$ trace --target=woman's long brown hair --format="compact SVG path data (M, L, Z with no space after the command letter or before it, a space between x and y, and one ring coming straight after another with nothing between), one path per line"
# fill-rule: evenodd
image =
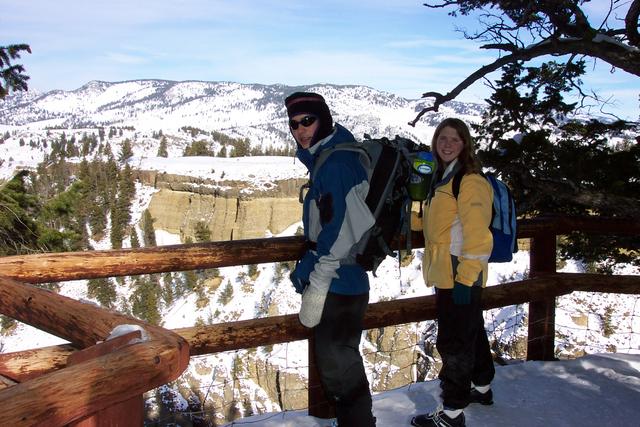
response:
M442 160L437 153L437 140L442 130L446 127L450 127L454 129L463 142L463 147L458 157L458 161L460 162L464 174L473 173L480 173L482 169L481 165L475 155L475 151L473 141L468 127L462 120L455 118L446 118L438 125L434 133L431 144L431 150L437 161L438 169L443 169L444 165Z

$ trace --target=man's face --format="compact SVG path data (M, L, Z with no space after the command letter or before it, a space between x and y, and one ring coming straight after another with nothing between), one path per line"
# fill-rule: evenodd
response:
M319 122L316 116L303 113L302 114L298 114L292 117L289 121L290 128L293 135L297 142L302 148L307 149L310 147L314 136L319 126Z

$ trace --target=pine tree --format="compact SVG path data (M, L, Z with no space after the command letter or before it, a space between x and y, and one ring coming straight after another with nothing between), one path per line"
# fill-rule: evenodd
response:
M138 318L156 325L160 323L161 317L159 307L159 287L149 276L137 276L134 280L134 290L130 298L132 309L132 314Z
M121 249L124 238L124 225L120 216L120 210L116 208L112 208L110 217L111 221L110 239L111 245L113 249Z
M67 156L67 146L68 142L66 138L66 133L64 132L63 131L59 139L58 151L58 155L61 160L66 158Z
M91 172L89 166L89 162L85 159L87 158L83 158L80 164L80 166L78 176L79 179L86 183L88 189L92 188L91 187Z
M153 224L154 220L150 213L148 209L145 209L142 216L142 222L143 240L145 247L157 246L155 235L155 232Z
M230 156L233 157L244 157L250 155L250 144L249 139L245 138L243 139L237 139L232 142L232 145L234 148Z
M39 229L34 219L38 210L38 199L28 192L25 179L29 172L22 172L0 187L0 255L5 256L27 253L38 249Z
M219 296L218 301L221 305L225 305L229 303L233 297L233 293L234 293L232 284L228 279L225 286L225 287L221 292Z
M197 284L197 276L194 270L188 270L183 273L184 281L184 287L186 291L190 292L194 290L196 288Z
M190 145L185 148L183 152L183 156L213 156L214 154L210 147L209 141L201 140L193 141Z
M596 119L587 121L570 118L575 105L564 100L564 95L575 88L575 83L585 72L584 62L579 61L561 66L552 61L537 67L524 68L520 63L506 66L489 101L489 108L483 117L483 122L474 128L484 146L478 153L483 165L496 170L512 189L519 215L557 214L582 216L597 214L608 216L635 218L640 207L640 145L615 147L610 144L610 138L636 132L639 125L620 121L601 122ZM633 263L640 266L640 247L636 239L620 236L585 235L575 232L560 243L562 256L583 259L587 262L599 262L602 269L608 272L614 263Z
M122 170L119 175L118 190L119 196L126 202L129 207L131 203L135 197L135 184L132 170L129 164L125 164L124 168Z
M95 203L90 206L88 214L89 227L91 231L91 235L94 240L101 240L104 235L106 231L106 227L107 221L106 210L104 204L99 203Z
M67 143L66 150L66 156L67 158L72 157L79 157L80 152L76 144L76 139L74 135L72 135L70 139Z
M88 217L89 226L91 230L92 237L97 240L101 239L106 231L107 219L107 215L109 211L109 198L107 191L106 165L94 159L91 163L89 170L90 172L88 197L91 202L87 213Z
M166 158L168 157L167 144L167 140L165 136L162 136L157 153L157 157L162 157Z
M117 195L118 184L119 176L119 172L118 167L112 155L111 154L108 158L103 176L102 184L103 184L106 192L107 198L110 204L114 203L116 199Z
M162 287L161 296L166 306L170 306L173 302L175 300L175 296L173 280L173 276L171 272L165 272L162 276Z
M4 84L0 83L0 100L8 95L10 90L17 91L28 91L27 81L30 77L25 74L25 70L23 66L19 64L12 64L12 60L20 58L20 52L25 51L31 53L30 45L25 44L15 44L6 46L0 46L0 78Z
M118 160L121 164L126 162L128 159L132 157L134 153L133 153L131 141L127 138L126 138L123 143L118 157Z
M113 152L111 146L112 145L108 142L104 144L101 154L108 158L109 159L113 158Z
M0 315L0 334L5 335L11 334L13 330L17 327L18 323L16 320L6 316ZM2 346L0 346L0 350L2 350Z
M44 204L38 216L39 222L45 225L40 234L39 243L42 247L46 247L51 251L69 251L82 249L82 239L86 216L83 203L85 191L84 190L85 184L80 179L71 185L67 190L58 194Z
M112 309L117 298L116 285L108 278L98 278L96 279L90 279L87 284L87 293L89 297L94 298L104 307Z
M135 194L135 188L131 176L131 169L127 163L122 172L118 174L116 191L110 204L111 210L111 234L110 238L113 249L121 249L124 238L128 233L128 229L131 218L130 208L132 199Z
M197 242L205 242L211 240L211 232L206 222L200 221L195 224L194 229L194 237Z
M248 267L248 274L250 277L254 277L258 272L258 269L256 264L249 264Z
M81 146L80 151L80 155L84 157L88 156L91 153L92 149L93 141L95 141L95 139L94 138L92 142L92 138L85 135L84 135L80 142Z
M140 243L137 231L135 227L132 227L130 233L130 238L131 248L135 249L140 248Z

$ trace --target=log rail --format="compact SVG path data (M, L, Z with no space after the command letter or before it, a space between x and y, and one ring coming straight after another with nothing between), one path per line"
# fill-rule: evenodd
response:
M64 296L10 279L0 277L0 311L4 314L68 340L77 348L90 349L108 337L117 325L137 325L142 327L149 336L148 340L123 346L115 351L74 364L66 363L62 369L51 371L40 369L45 375L36 376L28 374L24 376L1 372L2 375L21 382L0 391L0 411L3 425L20 426L66 425L140 395L145 392L175 379L186 369L189 363L189 347L186 340L173 332L101 308L92 304L83 303ZM28 366L20 364L18 371L29 371Z
M0 384L0 410L7 425L67 425L114 406L176 378L186 369L190 356L281 343L310 338L309 330L300 325L296 315L285 315L170 331L90 304L79 302L27 284L165 272L293 260L304 252L304 243L301 236L165 246L154 248L30 255L0 258L0 313L68 340L69 344L0 355L0 378L4 377L4 390ZM555 236L577 230L589 233L640 235L640 223L603 218L575 218L555 217L519 220L518 238L531 238L531 278L487 288L483 296L484 309L530 302L528 359L547 360L553 359L554 317L555 297L576 291L640 294L640 276L609 276L555 272ZM435 319L435 297L427 296L370 304L365 317L365 328L369 329L426 320ZM96 351L94 356L72 364L69 358L80 349L91 349L106 338L115 327L122 324L140 325L148 334L150 340L122 346L104 354ZM413 235L413 247L424 247L420 232ZM310 394L309 409L321 407ZM326 412L317 412L310 415L327 416Z

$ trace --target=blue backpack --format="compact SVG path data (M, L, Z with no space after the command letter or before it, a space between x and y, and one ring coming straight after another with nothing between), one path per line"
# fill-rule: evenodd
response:
M494 175L490 173L486 174L481 174L491 183L493 190L493 198L492 221L489 227L492 233L493 239L493 248L490 256L489 261L499 263L512 261L513 253L518 252L517 237L517 219L515 205L511 192L508 186ZM462 177L462 173L458 172L453 178L452 187L453 195L457 199L459 192Z

